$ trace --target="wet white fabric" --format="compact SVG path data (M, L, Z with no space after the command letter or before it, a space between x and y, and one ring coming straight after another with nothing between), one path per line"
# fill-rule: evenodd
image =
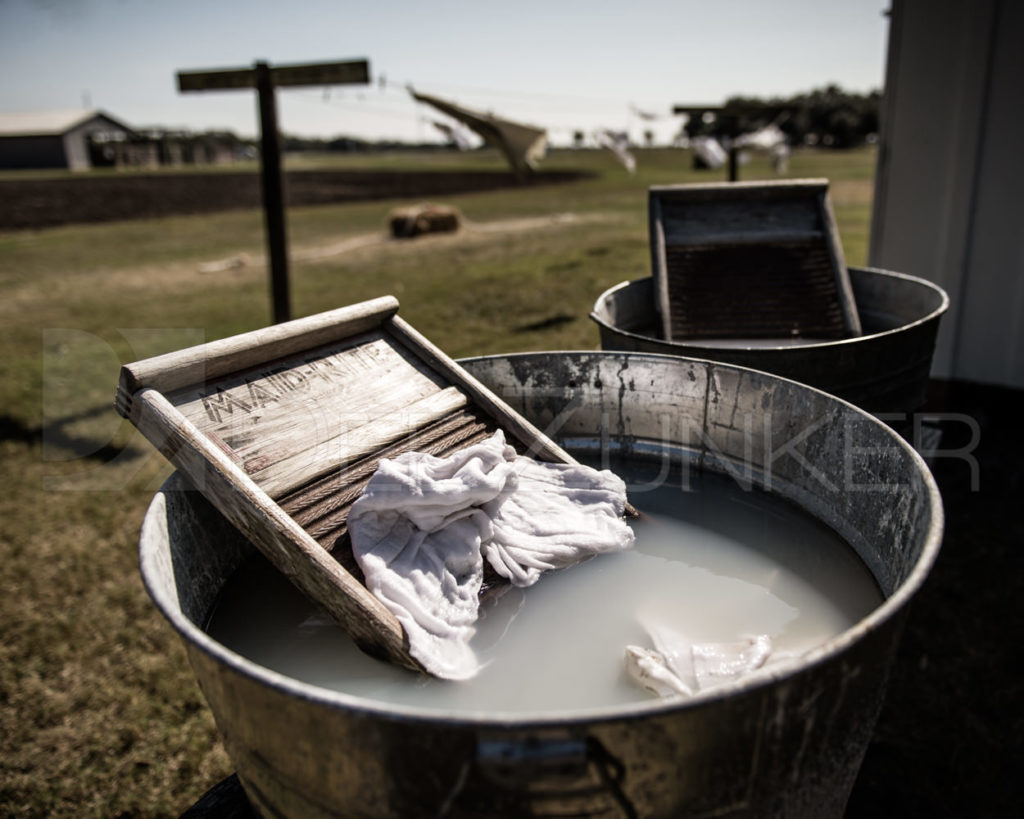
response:
M637 646L627 646L625 653L625 666L631 679L649 691L660 696L679 694L689 695L741 677L765 665L772 653L772 641L768 635L757 635L730 642L711 642L695 643L679 632L659 624L648 624L646 628L654 644L654 649Z
M620 550L633 545L633 532L622 518L626 499L625 484L608 470L599 471L582 465L541 462L517 456L514 467L517 481L516 489L483 506L491 521L492 537L483 543L483 554L495 571L520 587L533 585L544 571L568 567L590 555Z
M499 430L493 437L441 459L425 453L409 453L383 461L350 512L348 522L355 557L363 571L367 587L399 619L410 641L410 653L434 676L461 680L475 675L480 665L469 643L474 631L485 557L498 573L520 587L533 584L545 570L567 567L593 554L630 548L634 534L622 518L626 500L624 482L611 472L574 464L550 464L518 456Z

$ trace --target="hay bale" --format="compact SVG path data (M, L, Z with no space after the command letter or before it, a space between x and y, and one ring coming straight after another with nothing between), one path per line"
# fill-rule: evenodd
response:
M458 210L449 206L428 203L393 210L389 216L389 223L392 236L396 238L410 238L429 233L450 232L456 231L460 227L461 219Z

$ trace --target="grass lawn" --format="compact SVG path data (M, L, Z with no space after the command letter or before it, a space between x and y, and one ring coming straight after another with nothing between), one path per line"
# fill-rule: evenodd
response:
M170 470L143 438L113 413L112 402L120 363L263 326L270 318L261 215L258 210L0 234L0 301L5 355L0 360L0 618L0 814L7 816L176 816L232 770L175 634L150 604L135 563L138 531L148 500ZM598 177L566 185L451 196L442 201L460 209L466 224L459 233L402 241L385 239L385 217L396 201L298 208L288 213L293 312L297 317L390 293L400 298L402 316L453 357L514 351L598 348L598 330L587 316L597 296L614 283L649 275L646 194L649 185L720 180L722 172L693 173L685 151L639 150L637 173L631 176L605 152L554 152L544 167L598 170ZM787 176L828 178L847 262L858 266L866 260L875 153L862 150L847 152L798 151ZM445 154L291 160L296 169L319 161L339 167L503 167L493 154ZM755 160L740 170L743 179L777 178L765 162ZM202 272L207 262L246 257L247 263L217 272Z

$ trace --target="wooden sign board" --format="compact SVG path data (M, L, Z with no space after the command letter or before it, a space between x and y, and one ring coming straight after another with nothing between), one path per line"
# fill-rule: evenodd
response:
M861 329L839 237L829 201L827 179L789 181L657 186L649 189L650 246L656 303L665 340L839 339L860 335Z
M368 60L353 60L352 61L312 64L276 65L269 68L272 85L276 87L294 86L350 84L366 84L370 82ZM177 73L179 92L194 92L221 89L251 89L256 87L256 70L252 67L198 71L182 71Z
M319 603L365 650L417 670L399 621L363 586L347 538L347 513L381 460L408 451L430 452L441 457L503 429L509 442L521 453L547 461L572 461L570 456L397 316L398 301L385 297L126 365L121 370L115 406L259 549L309 597Z

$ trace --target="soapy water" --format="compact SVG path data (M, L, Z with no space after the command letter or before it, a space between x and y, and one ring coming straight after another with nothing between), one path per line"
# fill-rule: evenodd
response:
M627 674L623 656L627 645L652 646L646 623L676 630L694 643L728 643L756 635L768 635L776 657L798 655L825 642L869 614L882 600L874 579L850 547L822 522L775 496L761 491L743 491L726 477L711 473L689 475L686 491L677 483L662 483L630 498L643 515L633 522L637 543L631 551L598 556L565 570L548 573L527 590L510 587L482 605L473 646L485 666L473 680L454 682L418 675L364 655L349 638L259 555L248 562L226 583L207 630L214 639L252 661L298 680L363 698L383 706L404 705L464 715L561 712L621 705L653 698Z

